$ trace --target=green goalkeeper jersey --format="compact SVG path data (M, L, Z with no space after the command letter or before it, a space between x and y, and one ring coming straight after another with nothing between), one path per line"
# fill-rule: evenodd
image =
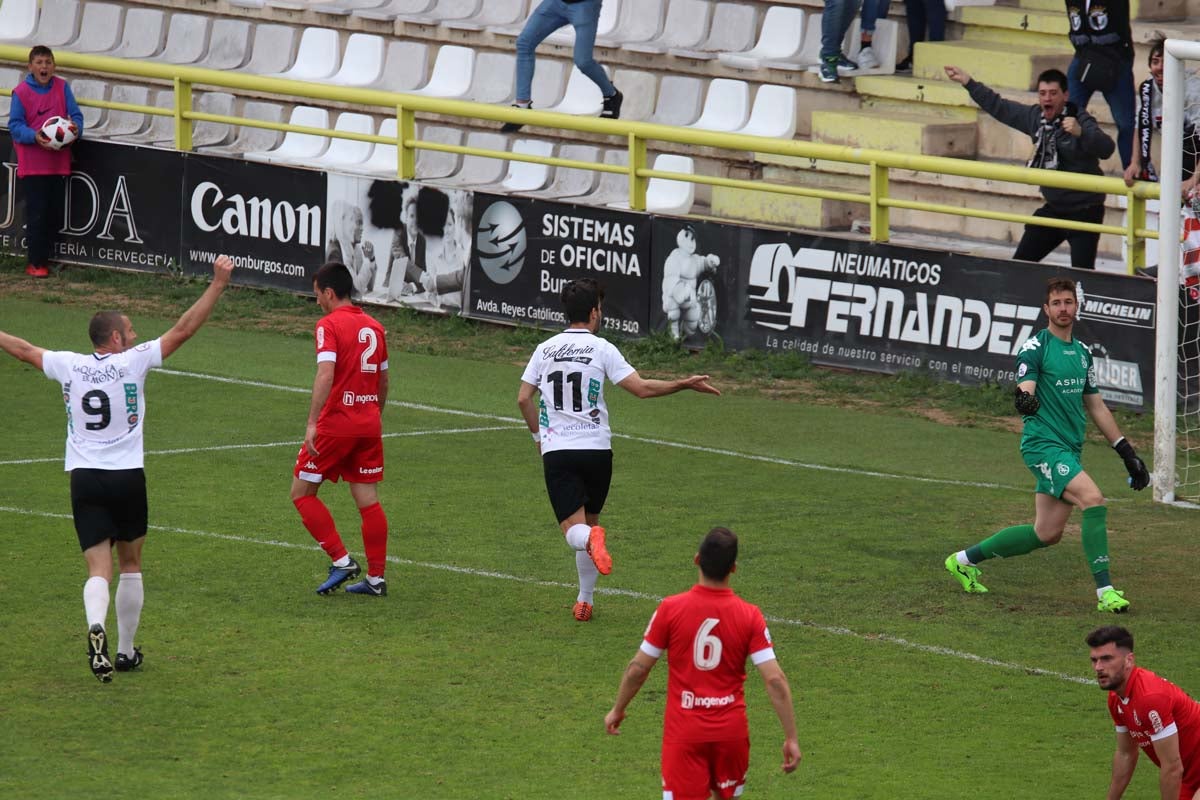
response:
M1036 395L1041 405L1036 415L1025 417L1021 445L1022 450L1052 445L1068 448L1077 454L1081 453L1087 422L1087 416L1081 395L1098 393L1092 355L1086 346L1076 338L1066 343L1044 328L1023 344L1017 355L1017 382L1036 380Z

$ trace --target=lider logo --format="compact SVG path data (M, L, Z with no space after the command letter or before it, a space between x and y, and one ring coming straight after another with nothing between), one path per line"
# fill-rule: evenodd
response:
M507 284L516 278L523 266L527 243L527 236L524 221L518 209L506 201L498 201L489 206L481 216L476 233L476 249L481 267L489 278L497 284Z

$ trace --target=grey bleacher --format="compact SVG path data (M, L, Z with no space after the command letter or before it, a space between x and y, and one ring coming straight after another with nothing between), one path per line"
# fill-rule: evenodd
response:
M198 64L208 51L213 20L208 15L180 13L172 14L168 23L165 43L161 52L151 56L152 59L174 64Z
M268 152L278 147L282 141L284 135L282 131L243 126L238 126L233 141L223 144L207 145L198 145L197 149L202 152L215 154L240 156L249 152ZM249 119L278 123L285 119L285 108L277 103L252 100L246 102L240 110L240 116Z

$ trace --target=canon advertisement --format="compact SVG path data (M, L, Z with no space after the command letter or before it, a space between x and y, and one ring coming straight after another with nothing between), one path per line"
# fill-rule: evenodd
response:
M649 328L651 218L647 215L476 193L474 197L474 246L471 259L469 302L464 314L477 318L544 327L566 327L559 297L564 282L584 277L596 278L605 288L603 330L618 335L643 336Z
M73 146L73 171L67 182L67 216L52 257L57 260L156 272L177 271L179 258L178 219L178 195L182 166L178 153L84 140ZM0 151L10 154L4 165L4 194L0 224L0 248L14 254L25 255L24 216L11 139L7 129L0 132Z
M278 288L299 293L312 292L312 276L325 260L327 177L323 172L187 153L184 157L181 231L183 267L188 274L209 276L215 255L227 254L235 261L237 283Z
M1057 274L1077 281L1082 307L1074 334L1092 350L1102 395L1110 402L1138 408L1153 406L1155 284L1151 280L1091 271L985 259L833 239L756 230L742 262L746 307L742 326L725 337L729 346L808 354L813 362L890 373L915 370L960 383L1015 382L1015 355L1024 341L1046 323L1041 314L1046 281Z

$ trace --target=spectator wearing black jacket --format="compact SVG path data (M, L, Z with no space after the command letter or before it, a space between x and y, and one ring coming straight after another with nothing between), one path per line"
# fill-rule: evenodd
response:
M1038 78L1038 102L1028 105L1005 99L958 67L945 66L947 76L965 87L973 101L988 114L1002 123L1029 135L1034 145L1034 152L1027 166L1090 175L1101 175L1100 160L1109 157L1115 149L1113 140L1103 132L1093 117L1067 100L1067 77L1058 69L1045 70ZM1070 244L1072 267L1094 269L1100 234L1030 224L1026 226L1013 258L1038 262L1065 240ZM1039 188L1046 202L1033 216L1101 224L1104 216L1105 194L1044 186Z
M1117 146L1123 170L1132 163L1135 95L1133 72L1134 51L1131 32L1129 0L1065 0L1070 28L1069 39L1076 51L1068 70L1068 99L1081 109L1086 109L1094 92L1100 91L1107 101L1117 128Z

